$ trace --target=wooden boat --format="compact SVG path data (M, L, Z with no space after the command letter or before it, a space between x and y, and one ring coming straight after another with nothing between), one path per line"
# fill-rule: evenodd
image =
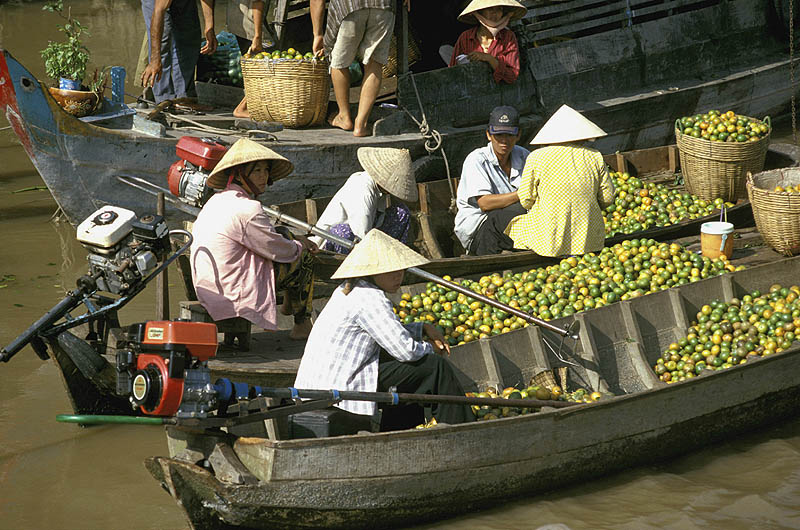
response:
M409 116L439 131L451 168L458 168L468 153L483 144L486 117L496 103L515 104L523 115L523 140L563 103L568 102L610 133L596 144L603 153L668 144L672 139L674 118L715 107L736 109L737 113L759 117L786 113L798 83L791 84L784 31L788 26L783 2L767 0L634 0L599 3L592 0L573 0L543 4L536 0L528 0L529 14L514 26L522 50L523 68L516 84L495 84L486 65L481 63L403 75L397 79L396 108L375 108L374 136L357 139L337 129L284 130L261 138L295 163L297 178L280 181L271 191L272 203L328 194L348 175L359 169L354 151L364 145L408 148L415 159L422 160L420 171L442 173L442 158L427 156L419 126ZM121 183L116 176L131 175L162 185L169 165L175 160L175 144L180 135L215 136L230 142L248 133L244 130L227 130L236 124L229 108L203 115L168 113L164 124L127 111L77 119L63 112L40 82L5 50L0 53L0 108L67 218L75 225L103 204L112 203L137 211L152 203L146 195Z
M800 258L791 258L577 314L581 340L548 346L555 338L533 326L456 348L450 358L468 389L522 385L538 372L566 365L558 357L570 361L568 386L611 392L617 396L586 405L461 425L442 425L432 428L309 439L268 439L264 431L240 436L222 431L167 427L170 457L148 457L146 467L185 511L195 529L264 529L290 525L295 528L386 528L416 524L497 505L515 497L528 496L563 485L680 454L797 415L800 396L800 346L796 343L786 351L671 385L660 382L651 367L668 344L685 335L691 318L703 304L715 299L728 299L778 283L789 285L797 282ZM556 321L564 327L572 317Z

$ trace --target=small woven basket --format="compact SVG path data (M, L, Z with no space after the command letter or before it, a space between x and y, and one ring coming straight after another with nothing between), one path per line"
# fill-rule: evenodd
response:
M680 156L680 162L687 190L691 193L705 200L720 198L728 202L734 202L746 196L746 177L748 172L755 173L762 171L771 133L771 124L768 116L763 120L769 127L769 133L757 141L737 142L713 142L706 139L683 134L680 122L676 121L675 133Z
M398 71L397 42L396 36L392 34L390 43L389 54L387 64L383 66L382 70L384 78L388 78L396 75ZM413 64L421 59L421 53L418 45L409 30L408 37L408 62L409 66Z
M777 192L773 190L778 186L788 188L800 185L800 168L785 168L763 172L755 175L748 174L746 185L756 224L758 230L767 244L780 253L787 256L794 256L800 254L800 193Z
M278 122L289 128L298 128L322 124L326 116L330 91L330 78L327 61L319 59L310 60L280 59L251 59L241 58L241 64L248 111L253 120Z

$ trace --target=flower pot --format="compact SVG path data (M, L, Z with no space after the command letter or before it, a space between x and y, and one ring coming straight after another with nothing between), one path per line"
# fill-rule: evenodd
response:
M59 89L68 90L79 91L81 84L79 80L68 79L61 77L59 79Z
M96 92L75 90L66 90L50 87L49 92L62 108L70 114L78 118L86 116L94 112L100 103L100 98Z

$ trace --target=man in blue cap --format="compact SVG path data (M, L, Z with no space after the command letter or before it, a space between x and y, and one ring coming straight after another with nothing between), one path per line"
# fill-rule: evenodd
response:
M455 233L469 255L496 254L513 248L513 241L503 232L514 217L525 214L526 210L520 204L516 193L529 150L516 145L520 138L519 115L516 109L510 106L498 106L491 112L486 136L489 142L486 146L477 149L468 155L464 162L457 194L458 211L455 220Z

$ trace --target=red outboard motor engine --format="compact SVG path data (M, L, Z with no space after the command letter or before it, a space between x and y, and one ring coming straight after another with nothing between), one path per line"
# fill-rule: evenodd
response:
M214 323L175 321L152 321L128 326L125 347L118 348L116 361L117 375L117 394L128 396L133 406L141 410L144 414L156 416L206 417L208 412L216 408L218 392L211 383L208 360L215 356L217 348L217 329Z
M169 191L191 206L201 207L214 192L205 184L209 174L223 156L227 150L225 146L213 139L184 136L179 139L176 146L176 154L181 160L177 161L171 165L167 176Z

